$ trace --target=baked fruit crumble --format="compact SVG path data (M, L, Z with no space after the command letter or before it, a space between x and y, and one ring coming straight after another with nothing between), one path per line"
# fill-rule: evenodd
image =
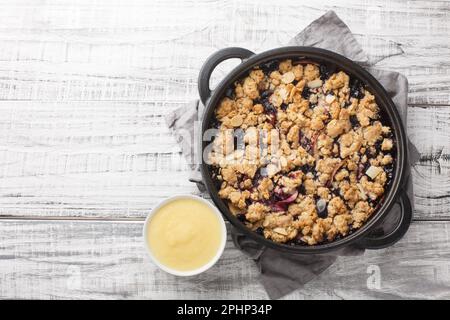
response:
M217 134L208 157L213 179L218 187L218 194L227 204L231 212L248 228L275 242L296 245L315 245L333 241L346 236L362 226L377 209L392 178L395 155L395 140L390 127L384 121L374 97L361 82L345 73L312 61L290 60L273 61L252 69L247 75L228 89L215 110Z

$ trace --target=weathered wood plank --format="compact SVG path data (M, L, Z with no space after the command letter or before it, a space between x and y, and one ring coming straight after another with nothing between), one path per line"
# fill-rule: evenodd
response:
M196 81L198 70L206 57L219 48L236 45L247 47L257 52L286 44L296 33L327 10L333 9L348 23L374 61L380 61L379 67L400 71L409 77L410 85L409 102L414 103L450 104L449 36L450 32L449 1L417 1L405 3L401 1L332 1L325 3L290 1L273 3L251 0L244 3L232 1L187 1L178 1L176 5L166 1L134 1L130 4L116 3L111 5L109 1L79 3L67 0L65 7L57 2L42 4L29 1L3 7L0 17L0 40L3 45L0 51L0 99L76 100L99 100L182 101L196 97Z
M252 262L229 241L223 256L217 265L202 275L192 278L176 278L157 269L146 256L143 248L141 235L142 223L74 222L0 221L0 298L67 299L91 298L118 299L168 298L211 299L254 299L267 298L266 293L258 281L258 272ZM421 298L428 299L439 298L450 299L450 276L448 261L450 257L449 223L417 222L412 225L405 239L389 249L367 252L361 258L341 257L335 265L301 289L288 296L287 299L328 299ZM380 275L379 288L373 276L374 271Z
M410 108L408 115L408 128L412 142L418 147L421 154L421 158L420 163L413 168L414 189L415 195L415 201L417 212L416 217L422 219L431 219L435 218L446 219L450 218L450 212L449 208L450 202L450 115L449 108L436 107L428 109L420 108Z
M410 103L408 129L421 154L421 160L413 170L417 219L450 219L450 106L438 107L429 105L450 105L450 1L330 1L320 3L292 0L273 3L257 1L181 0L176 2L139 0L122 1L90 0L45 1L21 0L13 2L0 0L0 100L0 171L0 216L15 216L111 219L142 219L155 204L169 195L198 192L187 180L189 172L176 143L164 125L163 115L197 96L196 83L197 72L206 57L215 50L228 46L243 46L257 52L286 44L296 33L327 10L333 9L347 22L378 67L403 72L410 80ZM12 221L0 221L0 298L267 298L257 279L257 270L249 260L229 242L222 261L206 274L192 279L173 278L149 264L141 246L141 222ZM320 277L287 298L450 298L448 222L419 221L413 224L407 238L390 249L367 253L361 258L342 258ZM372 270L381 272L380 287L367 284ZM232 64L220 67L214 78L215 83Z
M184 104L170 103L140 102L66 102L2 101L0 108L0 216L43 216L102 217L115 218L132 217L141 218L162 199L174 194L197 193L195 186L188 181L189 169L174 139L166 127L163 116L169 111ZM421 153L421 160L413 170L416 198L416 219L450 218L448 208L450 200L450 107L421 107L409 107L408 129L411 138Z

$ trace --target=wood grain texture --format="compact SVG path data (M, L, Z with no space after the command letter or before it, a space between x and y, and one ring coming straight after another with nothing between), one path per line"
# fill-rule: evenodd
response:
M408 117L408 131L410 139L417 147L420 153L420 161L412 169L412 173L414 189L415 213L416 219L450 219L450 213L449 209L450 203L450 107L418 107L414 108L409 108Z
M196 187L188 181L189 169L175 140L167 128L163 117L167 112L185 104L178 103L161 105L154 102L122 102L89 101L67 102L3 101L0 105L0 183L0 216L94 217L99 218L134 218L141 219L163 198L176 194L191 193L198 194ZM448 208L450 200L450 107L411 106L408 110L408 129L411 140L419 149L421 156L420 162L415 165L412 172L415 190L416 219L450 219Z
M79 298L100 299L188 298L193 299L263 299L268 297L258 281L258 272L253 262L228 241L223 257L213 268L201 275L191 278L174 277L161 271L149 261L144 251L141 237L142 223L74 222L0 221L0 298L65 299ZM362 299L397 298L450 299L450 276L448 261L450 257L449 234L449 222L416 222L402 241L388 249L377 251L368 251L361 257L340 257L336 263L321 275L301 289L289 295L286 299ZM380 286L373 285L371 276L379 270Z
M410 85L410 103L448 104L450 95L450 43L449 1L363 1L351 0L320 3L294 0L262 3L256 0L242 2L213 0L205 1L182 0L175 3L161 0L145 1L51 1L44 4L33 1L22 1L17 4L3 6L0 15L0 39L2 46L0 53L0 99L75 100L135 100L172 102L195 98L197 73L205 58L217 49L229 46L244 46L257 52L284 45L296 34L316 18L331 8L342 17L357 36L373 61L379 61L379 67L400 71L409 77Z
M414 172L417 188L417 216L423 218L446 217L450 181L447 176L448 158L444 150L440 157L441 163L426 160L435 158L445 140L434 138L441 134L447 138L449 107L423 109L429 103L450 105L449 36L449 2L330 1L327 5L292 1L262 4L255 0L242 3L234 1L136 1L51 1L44 3L25 0L13 4L3 3L0 16L0 99L0 170L0 216L136 217L141 218L162 198L175 194L196 192L196 188L187 182L188 169L174 140L165 126L163 115L197 97L196 79L199 68L209 54L222 47L237 45L260 51L285 44L300 30L327 10L333 9L347 22L371 57L380 67L404 72L410 80L410 103L422 103L410 111L410 132L415 138L424 160ZM216 82L233 63L226 63L214 74Z
M141 220L156 203L169 195L199 192L188 180L189 169L164 122L164 115L198 97L196 84L198 71L207 56L225 46L242 46L257 52L284 45L299 31L331 8L347 23L377 67L404 73L410 82L407 130L420 152L420 161L413 168L417 220L450 220L450 1L354 0L320 2L289 0L276 2L220 0L151 0L52 0L48 1L20 0L12 2L0 0L0 217L76 219L72 221L0 220L0 298L225 298L242 299L267 297L257 278L258 273L252 262L229 242L220 263L204 275L191 279L174 278L156 269L145 256L141 242L141 222L75 221L84 218L103 220L120 219ZM447 221L418 221L413 224L406 238L390 249L368 252L361 258L343 257L320 277L288 297L302 299L449 298L450 280L448 264L450 249ZM369 272L380 269L381 275L380 289L368 289ZM213 76L213 85L237 62L221 64Z

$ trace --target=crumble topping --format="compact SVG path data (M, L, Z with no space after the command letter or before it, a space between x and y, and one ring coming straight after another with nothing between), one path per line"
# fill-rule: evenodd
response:
M297 245L315 245L336 240L349 234L362 226L374 213L392 179L395 156L395 140L390 127L384 122L374 96L358 80L339 70L330 70L327 66L312 62L290 60L273 61L255 68L228 90L218 105L215 112L218 132L208 157L213 169L213 178L219 187L219 196L227 203L231 213L250 229L275 242ZM236 136L236 129L242 130L242 135ZM235 140L240 137L242 141L236 145Z

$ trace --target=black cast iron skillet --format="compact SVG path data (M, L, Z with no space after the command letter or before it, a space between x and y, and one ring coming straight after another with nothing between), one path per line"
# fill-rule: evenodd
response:
M389 189L385 191L385 195L379 208L363 226L347 236L332 242L312 246L290 245L276 243L250 230L231 213L223 200L219 198L217 189L212 179L210 167L203 160L201 164L201 170L204 183L212 199L224 216L241 232L264 246L283 251L303 254L324 253L350 245L355 245L370 249L378 249L387 247L401 239L408 229L412 218L412 210L410 201L404 190L407 169L407 140L401 119L393 102L386 91L377 80L361 67L347 58L327 50L309 47L291 46L293 47L283 47L256 54L246 49L234 47L223 49L210 56L204 64L199 74L198 85L201 100L205 107L202 123L202 137L205 130L212 128L212 123L215 117L214 111L220 100L224 96L226 89L232 86L234 82L242 78L254 67L270 61L287 59L300 60L305 59L336 68L345 72L353 78L359 79L375 96L385 122L389 123L393 131L396 147L396 157L394 167L394 174ZM214 90L210 89L209 83L212 72L219 63L230 58L238 58L243 61L229 73ZM399 203L401 214L393 229L386 234L379 234L379 227L390 211L395 203ZM201 154L210 142L201 140Z

